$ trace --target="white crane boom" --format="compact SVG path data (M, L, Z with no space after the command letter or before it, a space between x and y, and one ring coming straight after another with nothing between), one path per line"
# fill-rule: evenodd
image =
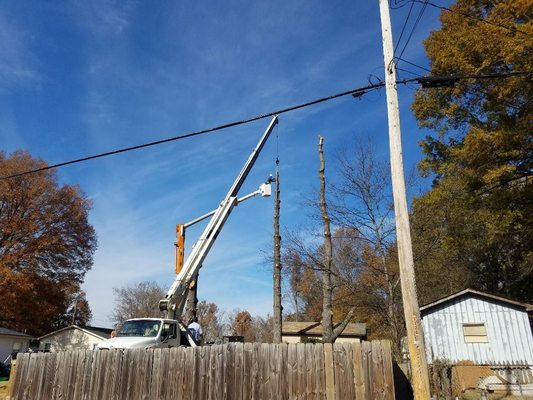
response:
M267 139L278 121L277 116L274 116L257 145L253 150L245 164L224 199L214 213L209 223L198 240L195 244L190 254L166 295L164 299L159 302L159 307L161 311L166 311L166 318L171 319L180 319L185 303L190 282L198 271L232 210L238 202L237 194L255 162Z

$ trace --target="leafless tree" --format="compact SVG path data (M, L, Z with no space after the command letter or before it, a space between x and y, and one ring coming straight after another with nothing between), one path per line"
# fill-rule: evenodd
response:
M136 284L131 284L127 286L113 289L115 298L115 305L113 313L111 317L116 327L120 326L127 319L143 317L163 317L163 313L159 309L158 304L165 294L165 290L155 282L148 281L144 281Z
M387 327L385 334L392 340L395 357L400 357L401 341L405 331L401 306L401 295L399 285L399 275L397 267L395 244L394 215L389 163L379 159L371 142L359 142L354 146L344 150L338 156L340 167L341 183L333 186L334 200L332 204L332 218L337 225L356 229L367 245L368 249L365 273L359 281L360 295L358 301L362 309L381 315L380 325Z
M350 308L338 326L333 329L333 286L332 282L333 262L333 250L330 223L330 219L327 208L326 195L325 162L323 151L323 137L319 137L318 149L320 164L319 172L320 184L320 207L322 216L324 233L324 246L321 276L322 274L322 287L323 299L322 318L323 342L333 343L342 332L353 316L355 311L355 307Z
M202 326L204 343L222 343L223 329L222 322L224 318L224 314L215 303L210 303L202 299L197 305L196 314L199 324Z

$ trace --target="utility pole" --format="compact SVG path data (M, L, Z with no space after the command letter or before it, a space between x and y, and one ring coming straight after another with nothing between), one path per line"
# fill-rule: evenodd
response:
M382 31L383 48L385 68L386 89L392 181L400 275L404 312L406 325L408 346L412 371L412 385L415 400L428 400L430 396L429 380L424 341L416 289L407 202L403 168L400 122L392 35L388 0L379 0Z

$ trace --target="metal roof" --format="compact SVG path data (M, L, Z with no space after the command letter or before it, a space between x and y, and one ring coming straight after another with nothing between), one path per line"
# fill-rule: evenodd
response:
M466 289L459 292L440 299L436 301L420 307L420 311L425 312L438 305L443 304L447 302L462 296L472 295L481 297L516 306L523 308L527 311L532 309L533 305L516 301L487 293L471 289Z
M320 322L302 322L282 321L282 335L303 335L322 336L322 326ZM358 337L362 337L366 336L366 324L362 323L349 323L340 335L342 337L353 336ZM339 323L334 324L334 328L341 324Z
M0 327L0 336L14 336L31 338L31 335L30 335L12 330L5 328Z
M103 339L108 339L111 337L111 333L114 329L87 326L83 326L71 325L44 335L38 338L40 340L66 330L71 329L78 329L87 333L91 335L96 336Z

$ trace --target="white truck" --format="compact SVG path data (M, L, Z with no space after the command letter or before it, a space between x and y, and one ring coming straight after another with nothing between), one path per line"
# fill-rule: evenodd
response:
M191 222L188 226L212 215L212 218L193 247L191 253L180 270L165 297L159 303L159 309L166 313L166 318L139 318L126 320L121 328L114 337L98 344L96 349L158 348L180 346L198 346L181 320L182 315L190 286L203 262L234 207L239 203L257 194L264 196L269 196L271 192L270 185L271 179L262 185L258 191L239 199L238 193L278 120L276 115L271 121L225 197L217 209Z
M112 349L117 348L121 349L136 348L155 348L179 346L181 341L180 332L187 332L176 320L156 318L137 318L125 321L121 328L113 338L106 340L98 344L95 348L102 349ZM191 340L193 338L186 338Z

